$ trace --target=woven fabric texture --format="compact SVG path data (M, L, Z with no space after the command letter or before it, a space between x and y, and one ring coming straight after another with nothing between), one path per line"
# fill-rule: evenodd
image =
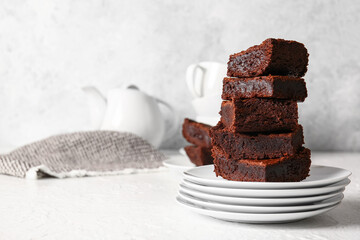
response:
M137 136L130 133L107 131L93 131L91 132L80 132L53 136L43 140L26 145L17 149L6 155L0 155L0 173L19 177L38 178L47 175L60 178L71 177L109 175L147 171L155 170L160 168L165 157L163 154L151 146L148 142Z

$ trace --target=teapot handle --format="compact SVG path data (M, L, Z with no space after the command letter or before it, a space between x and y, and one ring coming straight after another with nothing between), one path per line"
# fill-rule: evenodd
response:
M187 68L186 75L186 82L189 89L195 98L196 97L202 97L203 95L204 82L205 68L204 68L198 64L192 64Z
M171 112L172 120L171 122L172 124L167 130L164 137L163 142L168 140L175 135L179 123L179 119L175 111L171 105L164 101L160 99L156 98L155 99L158 104L162 104L163 105Z

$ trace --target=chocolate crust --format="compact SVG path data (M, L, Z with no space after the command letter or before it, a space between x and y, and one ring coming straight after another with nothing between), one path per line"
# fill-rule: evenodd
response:
M308 60L308 54L307 50L303 44L295 41L269 38L264 41L259 45L256 45L244 51L230 55L227 75L233 77L247 77L271 75L293 76L300 77L304 76L307 70Z
M306 178L309 174L311 162L310 155L311 153L309 149L305 148L301 148L299 152L293 156L282 157L276 159L254 160L236 160L228 159L221 148L214 146L212 150L214 159L214 171L216 176L220 176L227 180L238 181L270 182L297 182Z
M222 99L227 100L242 98L268 98L285 99L298 101L303 102L307 96L306 84L303 78L284 76L274 76L270 75L268 76L264 76L248 78L244 78L224 77L223 84Z
M236 160L245 159L269 159L278 158L286 156L292 156L296 154L304 142L302 125L298 125L295 131L284 133L273 133L265 134L261 133L255 134L233 133L226 130L220 121L217 126L211 128L210 135L212 139L212 145L219 147L224 150L224 153L228 159Z
M195 146L191 145L192 146L187 146L184 148L187 155L192 163L193 163L197 166L199 166L213 164L213 159L211 151L211 148L208 148L199 146Z
M211 148L211 139L209 135L209 133L211 126L206 124L200 123L187 118L185 118L184 121L182 128L182 133L184 137L188 142L193 144L199 146L210 148Z

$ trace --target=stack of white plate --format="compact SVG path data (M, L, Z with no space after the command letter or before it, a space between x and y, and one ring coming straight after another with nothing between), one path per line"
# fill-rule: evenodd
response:
M310 175L308 178L300 182L249 182L229 181L215 176L213 164L190 169L184 173L177 198L177 201L182 205L197 213L223 220L230 221L250 223L275 223L296 221L324 213L334 208L339 205L344 196L343 192L345 188L351 181L347 178L352 174L347 170L333 167L321 166L311 166Z

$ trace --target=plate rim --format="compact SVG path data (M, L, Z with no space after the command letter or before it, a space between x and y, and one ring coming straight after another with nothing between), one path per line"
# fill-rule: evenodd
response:
M276 202L276 204L272 204L274 203L273 199L280 199L278 198L273 198L267 197L263 198L245 197L232 197L228 196L212 195L207 193L199 192L195 190L190 189L186 187L184 188L180 186L179 190L189 194L189 195L193 196L194 192L196 193L194 194L201 193L199 194L203 196L198 198L202 199L209 200L212 200L207 198L210 197L214 199L214 197L218 199L213 201L229 204L232 202L231 204L239 204L239 201L246 201L251 202L250 205L255 205L260 206L265 204L269 206L275 206L287 204L288 205L304 204L305 203L320 201L330 198L343 193L345 190L345 188L343 188L338 191L331 193L321 195L313 196L308 196L297 198L280 198L282 202ZM266 202L268 201L273 203L260 203L262 202ZM297 201L293 201L297 199L302 201ZM285 203L287 202L292 202L289 204ZM304 199L308 199L305 202Z
M185 179L184 179L178 184L184 186L196 191L200 192L219 196L242 197L251 197L255 198L264 197L274 198L285 197L302 197L316 195L322 195L340 190L340 189L344 188L351 183L351 179L347 178L339 182L333 184L320 187L310 188L289 188L275 189L255 189L233 188L224 188L211 186L201 185L191 182ZM224 192L230 192L233 191L237 193L232 195ZM321 191L320 193L316 193L316 191Z
M170 168L178 168L189 170L197 166L193 165L195 166L187 166L175 165L168 162L174 161L174 159L167 159L163 161L162 162L162 163L165 167Z
M333 209L338 206L341 202L328 207L313 210L309 211L298 212L288 213L249 213L229 212L213 210L202 208L198 208L196 205L194 206L181 202L177 196L176 201L181 205L189 209L198 214L218 219L228 221L240 222L255 223L266 223L287 222L292 221L299 220L311 217L324 213ZM280 220L245 220L246 221L239 220L235 220L235 218L240 216L244 219L244 217L248 218L257 217L264 219L266 217L288 217L292 216L292 218L287 220L286 219ZM212 214L217 213L225 215L232 217L232 219L226 219L223 217L217 217L209 215L208 213ZM305 214L305 216L301 216L301 214Z
M212 201L208 202L206 201L187 194L181 191L178 191L178 196L186 201L190 202L194 201L194 204L199 204L203 203L213 205L212 207L216 208L216 204L219 207L229 206L252 209L258 209L258 212L242 212L244 213L276 213L297 212L314 210L326 207L331 206L340 202L344 199L344 194L342 193L336 195L330 198L319 201L312 204L308 203L309 204L295 205L275 205L269 206L249 205L233 204L229 204ZM227 211L223 209L213 209L216 211ZM228 211L230 212L241 212L239 209L235 211ZM299 209L287 210L291 208L301 208ZM269 209L265 212L260 211L265 209ZM331 200L332 201L327 203L325 202ZM306 209L305 207L311 207ZM210 206L207 208L211 208ZM283 211L285 212L280 212Z
M231 181L220 181L215 179L211 179L201 178L195 175L190 172L192 170L196 170L202 168L210 168L210 167L214 168L214 164L211 165L202 166L198 167L195 167L184 172L183 175L184 178L195 183L199 183L211 186L218 187L221 185L221 187L226 187L230 188L233 187L250 188L255 188L259 189L264 188L270 189L293 188L303 188L318 187L332 184L340 181L345 179L352 175L352 172L346 169L336 167L321 165L310 165L315 168L320 167L332 168L346 172L344 176L330 179L325 179L308 182L302 182L304 181L298 182L253 182Z

